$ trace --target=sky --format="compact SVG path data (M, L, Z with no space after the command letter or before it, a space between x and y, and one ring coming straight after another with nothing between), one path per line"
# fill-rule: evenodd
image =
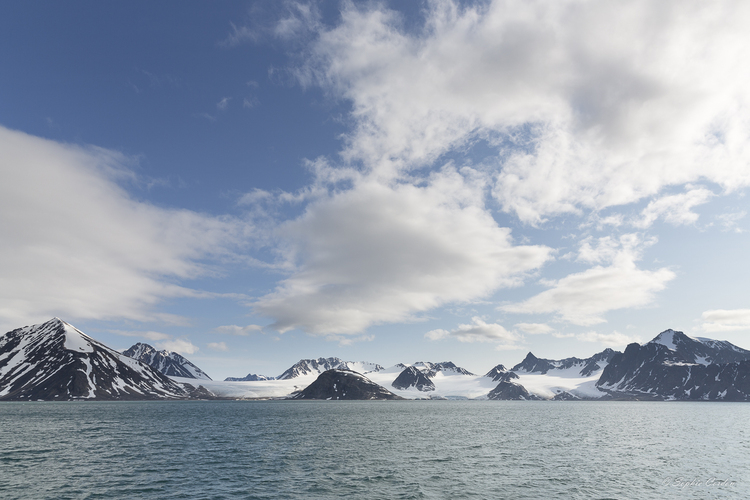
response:
M750 3L741 1L452 1L131 1L23 2L0 3L0 322L1 332L59 317L115 349L141 342L182 353L215 379L252 373L275 376L300 359L335 356L348 360L391 364L449 360L478 374L520 362L529 351L542 358L587 357L606 348L647 341L669 328L750 348L750 279L747 194L750 180Z

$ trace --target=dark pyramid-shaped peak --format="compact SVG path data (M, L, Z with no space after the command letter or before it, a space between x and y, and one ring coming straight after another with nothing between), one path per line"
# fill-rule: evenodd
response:
M556 367L547 360L538 358L529 352L523 361L513 367L511 371L515 371L538 372L544 374L551 369Z
M405 368L391 384L394 388L402 390L412 387L416 387L418 391L426 392L435 390L435 386L425 373L413 366L410 366Z

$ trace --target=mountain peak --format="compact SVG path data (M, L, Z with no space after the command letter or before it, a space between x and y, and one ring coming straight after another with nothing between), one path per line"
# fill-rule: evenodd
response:
M140 342L135 344L122 353L124 355L142 362L148 365L167 376L176 377L191 378L211 380L209 376L199 368L187 359L178 353L166 350L158 351L150 345Z

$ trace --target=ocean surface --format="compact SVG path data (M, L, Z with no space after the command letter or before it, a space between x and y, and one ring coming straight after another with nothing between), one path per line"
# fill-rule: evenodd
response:
M131 498L180 499L517 499L716 499L750 497L750 405L741 403L421 401L370 402L366 401L186 401L182 402L72 402L0 403L0 498L58 499Z

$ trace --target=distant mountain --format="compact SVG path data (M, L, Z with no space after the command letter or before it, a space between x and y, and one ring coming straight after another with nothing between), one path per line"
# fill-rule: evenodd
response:
M298 393L291 396L292 399L352 400L388 400L403 399L381 386L376 384L360 373L349 370L330 369L324 372L310 385Z
M167 376L211 380L209 376L194 364L178 353L166 350L157 351L155 348L148 344L142 343L137 343L122 353L124 355L142 362L157 370Z
M263 375L249 374L247 376L240 378L232 377L228 377L223 380L225 381L260 381L275 380L275 377L271 377Z
M381 365L365 362L358 362L344 361L336 357L329 358L307 359L302 359L276 378L278 380L284 380L323 372L333 369L342 369L355 371L363 374L380 371L384 369Z
M490 391L487 397L491 400L539 400L544 399L529 392L520 384L509 381L502 381L491 391Z
M395 389L403 390L413 387L422 392L435 391L435 386L425 373L414 366L409 366L404 369L391 384ZM431 372L434 376L434 372Z
M629 344L624 352L616 354L604 370L597 384L598 388L618 397L679 400L713 400L750 401L750 352L739 348L728 342L705 339L693 339L681 332L666 330L645 345Z
M511 371L516 372L537 373L546 374L551 370L564 370L579 369L578 374L582 377L587 377L607 365L616 352L609 348L588 358L582 359L574 357L557 360L552 360L537 358L530 351L522 362L514 366Z
M500 364L489 371L484 377L489 378L493 381L498 382L508 382L519 378L518 375L505 369L504 365Z
M456 366L453 362L447 361L435 363L429 362L416 362L413 366L427 374L431 379L436 373L440 372L446 375L462 375L475 376L474 374L463 368Z
M125 400L150 399L174 399L190 397L193 387L186 388L149 366L119 353L95 340L64 321L55 318L45 323L16 329L0 337L0 400L61 400L84 399Z

